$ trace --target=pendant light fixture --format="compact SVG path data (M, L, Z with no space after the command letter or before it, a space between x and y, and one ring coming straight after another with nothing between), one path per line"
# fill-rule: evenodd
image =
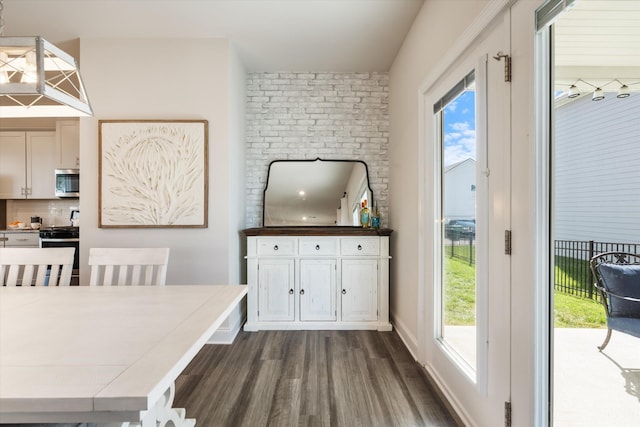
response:
M605 99L604 92L600 87L596 87L596 88L593 93L592 100L593 101L599 101Z
M19 37L4 37L3 1L0 0L0 118L29 117L73 117L92 116L93 114L75 58L39 36Z
M579 90L575 84L572 84L569 89L569 93L567 97L572 99L577 97L580 95L580 91Z
M621 86L618 91L617 98L626 98L630 96L630 90L628 85L623 83L616 79L616 83L617 81Z
M585 92L584 87L586 85L593 88L592 101L602 101L605 97L605 93L604 88L615 82L620 85L616 97L623 99L631 96L630 86L636 85L640 84L640 81L623 83L617 78L607 82L598 81L596 84L591 83L579 77L574 83L570 84L568 92L564 92L567 98L571 99L576 98ZM582 91L578 85L583 87Z

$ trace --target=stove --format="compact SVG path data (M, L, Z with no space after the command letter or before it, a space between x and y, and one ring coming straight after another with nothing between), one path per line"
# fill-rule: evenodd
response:
M41 228L39 233L40 241L40 247L44 248L61 247L71 247L75 248L74 264L72 272L71 285L78 285L79 279L79 227L67 226L56 226L54 227L49 227Z
M53 227L49 227L41 228L38 236L42 239L79 239L79 227L67 226L55 226Z

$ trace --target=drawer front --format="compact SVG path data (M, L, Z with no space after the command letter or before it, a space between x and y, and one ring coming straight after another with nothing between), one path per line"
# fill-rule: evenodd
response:
M334 238L301 238L299 241L299 251L300 255L308 256L319 255L338 255L338 239Z
M25 234L17 233L8 233L3 236L8 239L4 243L6 247L39 247L39 233L23 233Z
M359 237L357 238L341 238L341 254L348 256L372 256L379 255L379 237Z
M296 254L296 245L297 239L293 238L259 238L257 241L257 254L260 256L291 256Z

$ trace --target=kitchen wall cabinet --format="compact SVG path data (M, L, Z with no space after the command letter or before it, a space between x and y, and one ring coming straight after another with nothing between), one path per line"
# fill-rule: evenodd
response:
M0 199L48 199L55 198L55 179L54 175L55 163L55 131L1 131L0 136L0 187Z
M78 169L80 165L79 164L79 122L76 120L60 120L56 122L56 168L63 169Z
M316 227L312 228L264 228L243 230L247 236L247 320L243 329L254 332L261 329L371 329L388 331L392 329L389 319L389 238L391 230L368 230L352 227Z

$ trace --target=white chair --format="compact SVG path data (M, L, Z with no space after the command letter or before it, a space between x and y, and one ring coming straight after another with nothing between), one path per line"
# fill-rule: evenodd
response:
M63 247L59 248L0 248L0 285L5 286L69 286L73 267L75 248L71 247Z
M90 286L135 285L165 285L166 276L169 253L169 248L90 248L88 265L91 267Z

